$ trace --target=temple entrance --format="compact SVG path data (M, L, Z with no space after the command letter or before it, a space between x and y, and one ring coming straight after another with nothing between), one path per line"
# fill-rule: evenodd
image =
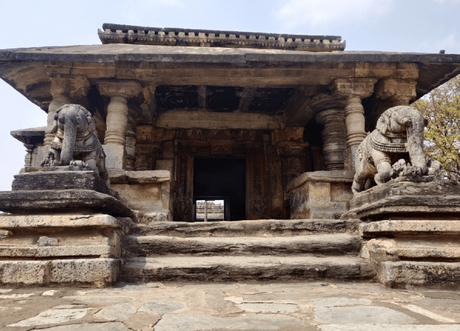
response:
M197 200L201 204L203 200L219 200L224 204L223 209L226 210L224 220L242 220L246 219L246 158L222 157L194 157L194 163L193 189L194 205L197 206Z

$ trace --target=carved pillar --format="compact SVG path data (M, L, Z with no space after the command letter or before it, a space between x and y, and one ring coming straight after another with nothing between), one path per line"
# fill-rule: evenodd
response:
M370 78L338 78L331 83L330 88L335 95L346 98L347 102L345 109L345 119L346 133L347 150L345 154L345 170L354 170L354 156L359 145L364 139L366 137L365 126L364 107L362 105L361 100L373 94L374 86L377 80Z
M344 152L346 148L345 138L344 109L329 109L323 111L316 115L317 122L323 124L324 128L322 132L323 144L323 151L325 159L326 170L344 170Z
M34 144L29 144L25 143L24 145L26 148L26 153L24 166L27 168L32 166L32 162L33 150L35 146Z
M66 75L50 74L50 82L51 80L50 92L53 98L48 107L47 128L45 135L44 145L49 146L54 138L54 133L50 133L53 125L54 117L56 110L65 104L75 102L86 97L90 84L85 76L74 76Z
M129 106L127 127L126 128L125 141L126 163L126 170L134 170L135 166L136 156L136 127L137 119L141 111L136 110L131 106Z
M106 154L106 165L107 169L124 169L125 165L125 144L126 130L128 123L128 113L129 111L127 102L128 98L136 97L141 91L141 85L134 81L118 81L114 82L108 81L102 81L98 83L100 94L111 97L107 108L106 131L104 141L104 150Z

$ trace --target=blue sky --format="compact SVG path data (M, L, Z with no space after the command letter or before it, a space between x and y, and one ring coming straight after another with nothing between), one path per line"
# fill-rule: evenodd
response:
M113 23L162 27L172 27L302 34L339 35L347 42L347 50L438 53L442 48L448 53L460 54L460 0L245 0L220 1L190 0L75 0L71 1L55 0L1 0L0 39L0 49L26 47L100 44L96 31L105 23ZM0 179L0 190L9 190L14 174L18 173L23 165L25 150L22 144L10 136L10 130L41 126L46 125L46 114L7 84L0 80Z

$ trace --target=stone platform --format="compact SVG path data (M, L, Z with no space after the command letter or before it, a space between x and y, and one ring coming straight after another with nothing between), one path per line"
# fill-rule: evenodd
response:
M113 283L118 277L122 252L122 236L128 231L130 224L130 218L117 218L104 214L57 214L53 215L0 215L0 284L13 284L34 285L57 284L61 285L78 284L91 284L101 286Z
M24 214L31 213L77 212L82 211L104 212L116 216L132 216L132 211L119 201L117 192L109 188L103 180L96 174L92 171L39 171L16 175L12 185L12 191L4 191L0 192L0 211Z
M40 171L15 175L12 191L0 192L0 209L10 214L0 214L0 284L29 285L65 285L86 284L105 286L116 281L119 274L122 255L123 238L130 228L132 211L117 199L118 193L110 188L106 184L98 175L91 171L60 171L68 167L56 167L55 171Z
M357 194L349 203L350 209L344 218L358 216L363 222L360 226L360 233L365 241L361 256L369 259L379 282L390 287L410 288L415 286L422 287L460 288L460 213L460 186L450 181L413 182L401 181L392 181Z
M376 186L366 191L356 194L348 203L350 213L355 213L357 217L363 220L375 220L393 218L401 219L402 218L412 219L416 216L422 219L427 218L440 219L444 218L451 219L460 219L460 186L454 182L446 181L419 182L399 181L392 181L382 185Z

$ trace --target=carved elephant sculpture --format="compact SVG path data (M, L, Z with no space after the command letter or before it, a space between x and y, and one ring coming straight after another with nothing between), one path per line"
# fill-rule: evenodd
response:
M81 161L91 170L95 171L103 180L108 180L108 174L105 165L105 154L101 144L95 134L96 128L94 120L90 112L82 106L75 104L66 104L56 110L52 131L50 132L55 133L55 137L51 144L50 152L47 158L43 161L42 165L59 165L63 166L75 164L81 164ZM80 162L74 160L81 160Z
M358 147L355 157L355 168L356 172L352 186L352 191L355 194L369 188L372 184L372 178L377 185L384 183L390 180L393 175L393 170L392 165L399 160L403 159L406 160L413 175L425 175L428 169L423 147L424 129L427 123L426 120L418 110L409 106L396 106L385 111L377 121L376 129L365 138Z

